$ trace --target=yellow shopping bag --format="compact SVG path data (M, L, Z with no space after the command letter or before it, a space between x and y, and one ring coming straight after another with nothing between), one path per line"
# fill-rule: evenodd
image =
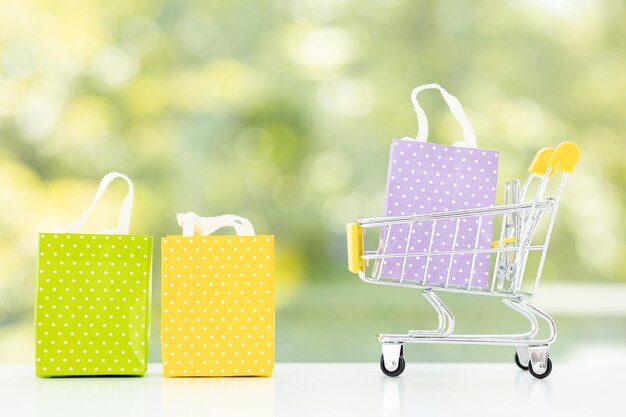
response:
M169 236L162 238L162 300L161 337L164 375L168 377L194 376L271 376L274 363L274 235L254 235L254 229L248 220L230 215L206 218L201 218L192 213L178 215L178 221L183 229L183 236ZM214 231L227 226L234 226L237 236L210 236Z

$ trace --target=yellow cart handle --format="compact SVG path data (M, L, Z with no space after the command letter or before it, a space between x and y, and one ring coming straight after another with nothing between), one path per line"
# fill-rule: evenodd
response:
M353 273L358 273L363 270L363 261L362 257L363 253L362 236L362 227L361 227L355 223L349 223L346 227L348 259L348 270Z
M580 158L580 149L574 142L563 142L557 146L547 163L548 167L554 170L558 170L569 173L572 173Z
M563 142L556 147L556 149L548 148L543 148L538 151L528 169L528 172L537 176L543 176L549 167L552 169L551 176L558 170L570 173L573 171L580 157L580 149L574 142Z
M548 162L554 153L554 149L550 148L541 148L537 153L533 159L528 169L528 172L535 175L540 177L544 175L548 168Z

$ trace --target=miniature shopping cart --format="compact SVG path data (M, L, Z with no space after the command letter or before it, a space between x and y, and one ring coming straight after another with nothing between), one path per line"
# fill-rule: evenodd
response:
M541 149L529 167L530 174L523 185L517 179L505 185L505 204L501 206L434 213L430 214L362 219L347 225L349 269L367 283L421 289L424 296L438 314L439 326L434 330L411 330L406 334L380 334L377 339L382 343L381 369L387 376L398 376L404 371L403 345L409 343L443 343L515 346L515 362L521 369L528 370L535 378L545 378L551 373L552 365L549 355L549 347L555 341L557 334L555 322L549 315L529 303L539 284L560 197L568 176L573 170L580 156L580 150L573 142L563 142L555 149ZM504 304L525 317L530 322L530 330L520 334L500 334L462 335L454 333L455 319L451 311L436 293L437 291L501 297ZM460 223L465 219L477 222L475 245L472 249L443 251L433 249L434 236L443 222L455 224L454 240L452 246L454 250ZM404 226L410 229L419 223L430 225L430 245L426 252L412 252L408 244L402 254L390 250L389 238L392 227ZM445 282L430 283L427 279L429 265L435 258L445 256L449 265ZM454 257L471 256L472 267L466 280L449 280ZM499 238L491 248L480 248L478 244L481 222L491 221ZM472 277L477 256L489 258L490 266L488 282L478 285ZM417 279L405 275L405 263L420 259L426 265L422 276ZM393 277L385 276L384 262L391 261L403 263L402 274ZM548 336L539 337L539 319L547 324ZM524 281L524 276L532 274L535 278Z

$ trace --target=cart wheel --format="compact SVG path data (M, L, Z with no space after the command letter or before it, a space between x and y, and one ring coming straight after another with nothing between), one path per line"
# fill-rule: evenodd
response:
M383 373L388 376L392 377L396 377L402 374L405 368L405 362L403 356L399 356L399 360L398 365L396 369L392 371L387 370L385 366L384 359L384 355L381 355L380 366Z
M528 369L531 375L535 377L536 378L541 379L545 378L549 375L550 375L552 368L552 363L550 358L547 358L546 368L544 372L542 374L538 374L533 370L532 366L529 366Z
M519 356L516 352L514 357L515 363L520 369L525 371L529 370L529 368L528 363L526 366L522 365L519 359Z

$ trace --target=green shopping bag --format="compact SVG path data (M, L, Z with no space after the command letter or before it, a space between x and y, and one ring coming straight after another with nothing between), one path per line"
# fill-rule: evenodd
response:
M102 180L90 207L63 232L39 234L38 280L35 315L36 337L36 376L144 375L147 365L149 328L152 237L128 234L134 194L132 182L123 174L109 173ZM117 229L95 234L76 233L91 213L109 184L118 177L127 181L129 190L121 206Z

